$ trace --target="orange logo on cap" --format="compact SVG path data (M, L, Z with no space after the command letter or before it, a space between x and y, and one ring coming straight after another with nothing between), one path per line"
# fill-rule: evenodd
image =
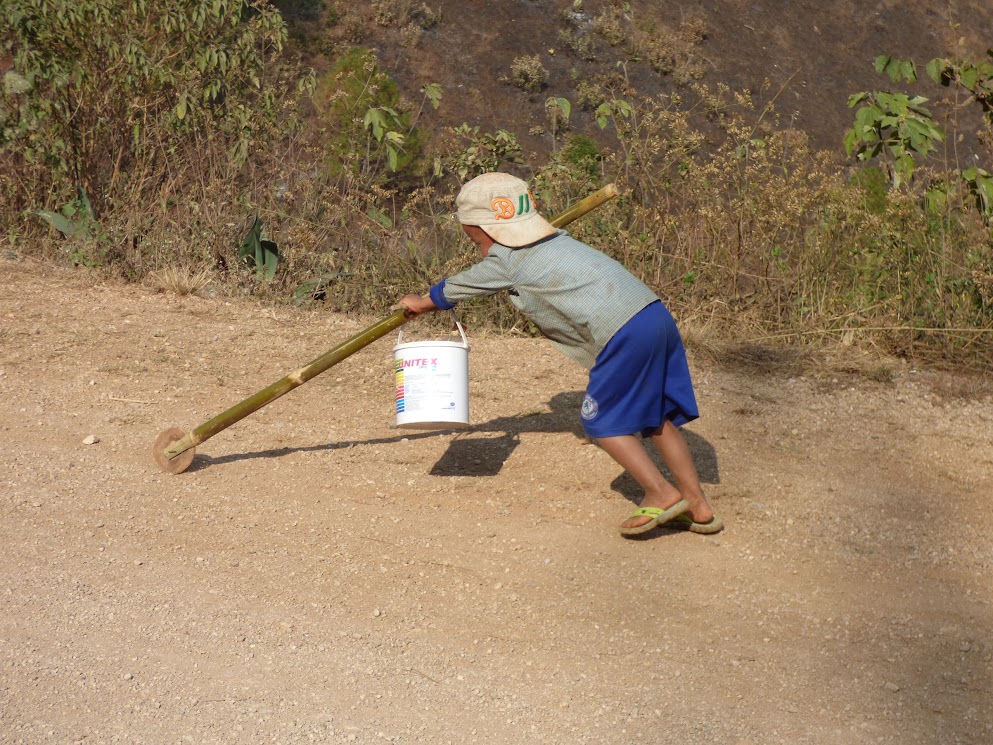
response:
M491 208L496 214L495 219L512 219L515 214L515 210L513 202L509 199L504 197L499 197L492 200L491 204Z

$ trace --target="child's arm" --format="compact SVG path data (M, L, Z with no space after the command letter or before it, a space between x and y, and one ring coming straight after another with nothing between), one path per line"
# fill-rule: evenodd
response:
M403 297L398 304L408 310L415 315L418 315L425 312L438 310L438 308L429 295L425 296L410 294Z
M398 303L416 315L427 311L451 309L460 301L473 297L492 295L502 290L510 289L513 285L502 263L491 256L457 274L442 280L433 286L426 295L406 295Z

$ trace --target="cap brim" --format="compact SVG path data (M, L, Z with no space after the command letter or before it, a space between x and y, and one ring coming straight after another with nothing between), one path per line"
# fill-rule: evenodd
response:
M526 220L503 223L495 223L480 226L498 243L512 248L526 246L555 234L558 230L541 216L536 214Z

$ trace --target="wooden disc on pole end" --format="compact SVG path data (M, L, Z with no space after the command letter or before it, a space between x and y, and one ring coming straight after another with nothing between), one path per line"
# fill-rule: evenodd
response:
M173 475L181 473L186 470L193 460L195 453L195 448L191 447L173 458L169 458L165 455L165 451L169 446L185 437L187 433L177 427L171 427L159 433L152 447L153 458L162 471Z

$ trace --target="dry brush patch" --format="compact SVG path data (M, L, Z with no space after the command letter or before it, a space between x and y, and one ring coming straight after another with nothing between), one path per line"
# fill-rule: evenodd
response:
M171 266L163 269L151 271L145 278L145 284L155 290L180 295L188 295L200 293L213 279L213 270L209 267L203 267L196 269L184 266Z
M530 177L544 212L555 213L610 180L618 183L625 195L572 228L578 237L614 255L658 292L689 323L699 323L712 334L816 344L857 344L904 352L926 348L979 362L990 357L992 251L989 234L958 205L939 215L928 210L917 191L875 194L872 184L850 178L836 158L813 150L803 134L779 123L773 103L781 91L746 92L691 84L670 95L640 97L621 69L586 83L582 99L616 139L579 157L562 119L555 124L564 144L543 164L519 162L520 146L509 132L493 135L485 166L511 169ZM480 149L486 137L464 125L460 137L417 144L417 105L403 100L373 54L358 50L322 80L315 96L287 95L282 113L267 109L274 140L251 150L243 160L225 129L203 129L176 151L166 131L143 130L138 149L155 155L125 173L131 187L105 200L94 229L65 238L42 233L39 217L23 213L4 240L9 247L27 237L28 252L63 264L96 267L179 294L209 291L249 294L269 302L317 302L337 310L379 312L405 292L419 290L476 258L447 214L460 181L485 163ZM695 50L707 36L706 24L690 16L676 29L635 29L611 10L588 25L607 44L621 43L619 32L632 31ZM257 215L280 256L271 277L246 264L238 249L248 223ZM506 302L495 299L463 309L475 321L509 329L524 326ZM371 110L388 111L403 143L391 165L387 146L373 136L362 116ZM547 73L538 55L521 61L519 85L541 88ZM407 23L425 11L416 3L379 3L380 9ZM288 65L271 84L283 85L301 71ZM0 189L17 189L7 169L0 178ZM304 113L315 128L297 127ZM37 192L43 180L26 180Z

